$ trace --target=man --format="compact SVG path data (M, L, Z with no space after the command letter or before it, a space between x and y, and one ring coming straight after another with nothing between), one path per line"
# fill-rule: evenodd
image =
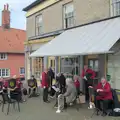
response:
M49 83L48 85L49 78L47 72L48 74L48 70L46 68L42 74L42 84L41 82L43 89L43 101L47 103L49 102L48 99L48 91Z
M54 96L54 93L52 89L52 82L54 78L54 73L51 67L50 67L47 74L48 74L49 79L48 83L49 81L50 91L50 95L51 97Z
M58 99L57 101L58 97L59 94L64 94L66 91L66 79L64 75L62 74L64 73L58 73L56 77L56 87L60 89L60 91L56 92L56 104L54 106L55 108L58 107Z
M90 100L89 99L89 91L88 87L93 85L93 83L92 82L95 77L95 72L91 69L87 67L89 66L85 65L83 71L82 70L82 75L81 76L84 81L85 89L85 93L86 101Z
M67 99L66 100L67 105L68 105L73 102L74 102L75 98L76 100L77 93L73 80L71 78L67 78L66 81L66 91L63 96Z
M101 109L100 102L104 103L103 104L103 116L105 116L107 114L106 111L108 108L108 104L113 100L111 88L110 84L107 82L105 78L102 78L100 83L99 83L96 88L97 96L96 94L96 99L95 104L97 109L98 108L100 111Z
M34 83L34 88L31 88L30 86L29 90L29 94L30 96L28 97L36 96L36 91L37 85L37 81L34 76L35 75L32 75L30 81L28 81L28 83L29 85L31 81L32 82Z

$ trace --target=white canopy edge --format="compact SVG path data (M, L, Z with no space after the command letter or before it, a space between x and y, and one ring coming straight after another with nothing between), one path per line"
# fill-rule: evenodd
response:
M119 17L117 18L111 19L100 22L95 23L80 27L67 30L52 40L48 43L47 43L31 54L30 57L35 57L52 56L68 56L83 55L94 54L98 54L113 53L113 51L109 51L113 45L117 42L120 37L120 19Z

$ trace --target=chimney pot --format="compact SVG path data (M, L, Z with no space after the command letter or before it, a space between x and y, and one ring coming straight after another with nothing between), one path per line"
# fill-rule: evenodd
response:
M2 12L2 27L6 29L9 29L10 27L10 16L9 5L7 4L5 5L4 6L4 10Z
M6 5L4 5L4 10L6 10Z
M7 3L6 8L7 6L7 11L9 9L9 5Z

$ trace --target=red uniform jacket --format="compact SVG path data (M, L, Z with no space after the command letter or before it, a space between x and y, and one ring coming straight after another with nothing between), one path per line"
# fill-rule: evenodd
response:
M42 87L45 87L43 86L48 87L48 77L47 73L43 72L42 75Z
M80 88L80 84L79 80L78 80L74 82L76 88Z
M85 70L82 71L82 74L81 76L83 79L86 73L91 74L92 74L91 79L94 79L95 77L95 72L91 69L87 69L85 73Z
M23 84L22 83L20 80L20 79L19 77L16 81L16 86L17 88L21 88Z
M109 83L107 82L104 86L103 88L102 83L99 83L96 88L97 89L102 89L103 91L102 92L98 92L99 95L96 97L96 100L112 100L113 99L112 94L111 87Z

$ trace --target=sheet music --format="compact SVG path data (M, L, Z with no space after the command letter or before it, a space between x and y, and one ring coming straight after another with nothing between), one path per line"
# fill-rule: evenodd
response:
M54 86L51 87L57 92L61 91L60 90L60 89Z

